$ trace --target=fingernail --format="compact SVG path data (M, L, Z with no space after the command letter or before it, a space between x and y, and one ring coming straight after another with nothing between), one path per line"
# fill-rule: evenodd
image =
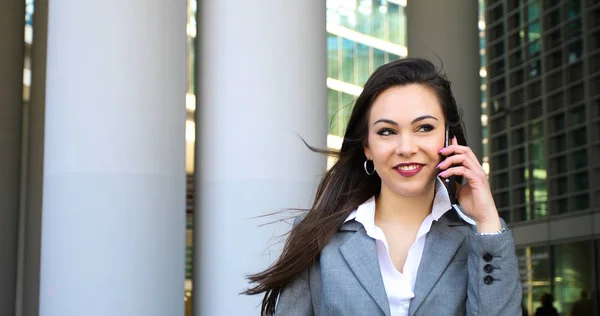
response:
M445 171L441 172L437 175L443 177L445 176Z
M453 138L456 142L457 140L456 136L453 136Z
M442 165L443 161L439 163L436 168L439 169L440 165Z
M443 148L438 151L439 154L443 152L446 148L446 147Z

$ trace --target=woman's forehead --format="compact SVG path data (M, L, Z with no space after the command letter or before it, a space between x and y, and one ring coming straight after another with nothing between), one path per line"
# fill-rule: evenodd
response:
M378 120L382 116L393 117L397 120L410 121L417 117L425 115L430 115L443 120L443 112L439 101L436 95L430 88L416 84L397 86L389 88L380 94L373 102L370 113L370 121Z

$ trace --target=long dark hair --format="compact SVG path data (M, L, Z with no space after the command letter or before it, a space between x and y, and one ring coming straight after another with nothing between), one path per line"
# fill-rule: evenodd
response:
M368 176L363 168L363 164L366 159L364 149L367 145L369 112L376 97L389 87L413 84L420 84L431 89L438 98L451 133L457 137L459 144L466 145L464 130L458 109L450 87L450 83L442 73L429 61L415 58L407 58L388 63L378 68L367 81L362 92L356 101L349 120L340 151L334 154L339 158L332 168L325 173L318 187L313 204L303 220L293 228L286 242L282 253L275 263L262 272L248 276L249 282L257 284L243 293L252 295L264 293L261 311L263 315L273 315L277 299L283 288L315 262L324 247L338 230L351 212L371 197L378 195L381 187L381 178L376 174ZM315 151L322 152L326 151L316 149L308 146Z

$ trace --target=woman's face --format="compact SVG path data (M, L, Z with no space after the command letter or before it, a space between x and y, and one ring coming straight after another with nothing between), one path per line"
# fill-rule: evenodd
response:
M445 130L445 120L441 106L434 92L425 86L416 84L401 86L395 86L387 89L376 98L370 110L368 132L368 145L364 150L366 157L372 160L382 181L382 190L388 190L402 196L415 196L423 194L435 183L433 181L437 175L437 166L442 157L437 153L444 146Z

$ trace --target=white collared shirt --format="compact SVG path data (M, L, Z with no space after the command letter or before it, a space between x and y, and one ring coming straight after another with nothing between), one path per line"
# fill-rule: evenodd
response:
M418 269L422 256L427 235L433 222L439 220L449 209L454 208L463 219L474 226L475 222L462 213L459 209L451 204L447 191L441 180L438 178L436 184L436 192L431 213L424 219L416 235L415 241L409 250L402 273L397 270L390 259L388 243L382 229L375 225L375 198L373 197L361 205L349 215L345 222L354 219L365 227L367 235L376 240L376 244L380 269L388 299L392 316L407 316L411 300L414 296L414 288Z

